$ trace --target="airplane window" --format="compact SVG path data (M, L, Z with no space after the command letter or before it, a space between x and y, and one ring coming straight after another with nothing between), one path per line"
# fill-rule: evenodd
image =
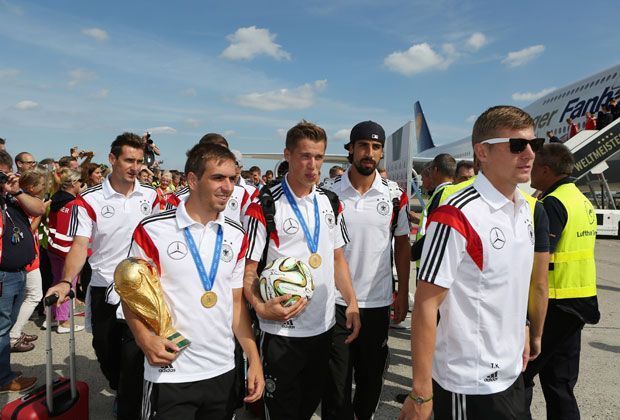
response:
M611 77L611 75L609 75L606 79L606 81L609 81Z
M595 86L599 84L600 80L598 80L595 82Z
M613 79L615 79L617 75L617 71L615 74L614 72Z

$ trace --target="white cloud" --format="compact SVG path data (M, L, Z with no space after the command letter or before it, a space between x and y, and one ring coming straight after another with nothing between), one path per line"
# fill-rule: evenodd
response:
M31 100L24 100L19 102L15 105L15 109L22 111L27 111L32 110L38 107L40 105L36 102Z
M255 26L238 28L235 33L227 36L227 38L231 43L221 54L222 57L230 60L250 60L259 55L266 55L274 58L277 60L291 60L291 54L282 49L281 45L275 43L276 34L271 34L268 29L258 28Z
M510 52L508 54L501 62L509 67L515 67L523 65L529 62L544 52L545 46L540 44L538 45L531 46L518 51Z
M465 121L469 123L471 123L475 122L478 116L478 115L473 114L469 116L468 116Z
M544 96L550 93L556 89L554 86L550 88L545 88L538 92L517 92L512 94L512 99L516 101L523 101L532 102L539 99Z
M88 70L78 68L69 72L70 80L67 85L72 88L82 83L90 81L95 80L97 77L96 73Z
M390 54L384 59L384 63L389 69L408 76L435 69L445 70L453 63L456 58L456 50L452 44L444 44L443 49L444 55L435 52L428 43L413 44L407 51L397 51Z
M332 139L337 140L345 141L345 142L349 140L350 136L350 133L351 129L340 129L335 133L333 134Z
M277 134L279 138L284 139L286 138L287 130L283 128L278 128L276 131Z
M197 128L201 123L202 122L198 120L193 118L186 118L184 121L184 123L188 126L193 128Z
M98 99L104 99L108 97L110 91L109 90L104 88L97 91L90 95L91 98Z
M157 127L148 128L147 131L153 135L158 135L175 134L178 132L175 128L167 126L159 126Z
M236 135L236 131L232 130L226 130L223 132L223 136L226 138L233 136L235 133Z
M88 36L96 40L101 42L105 41L109 38L108 33L104 30L100 28L93 27L91 28L86 28L81 31L84 35Z
M197 92L195 88L189 88L181 92L185 96L191 97L195 97L197 96Z
M2 68L4 69L0 69L0 79L6 79L13 78L19 75L20 71L16 69L10 68Z
M242 106L249 107L265 111L271 111L285 109L304 109L310 107L314 104L316 93L322 91L327 84L327 80L318 80L311 84L307 83L294 89L282 89L260 93L253 93L242 95L237 98L237 103Z
M487 44L487 39L485 35L479 32L475 32L470 36L466 42L466 46L471 49L475 51L479 50L481 48Z

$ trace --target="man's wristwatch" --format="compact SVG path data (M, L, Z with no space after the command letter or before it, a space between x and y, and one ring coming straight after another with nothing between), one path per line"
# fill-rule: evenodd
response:
M423 396L415 395L412 390L408 395L408 397L412 399L416 404L421 405L432 400L433 399L433 395L431 393L431 396L426 398L422 397Z
M25 192L21 189L16 192L11 194L13 197L17 197Z

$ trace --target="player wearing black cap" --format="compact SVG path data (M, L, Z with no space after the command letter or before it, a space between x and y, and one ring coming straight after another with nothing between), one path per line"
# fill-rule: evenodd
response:
M344 255L350 268L353 285L358 301L362 326L358 339L348 345L345 341L350 331L346 326L345 303L341 296L336 295L336 323L332 340L329 383L325 390L322 406L322 419L371 419L380 397L388 352L387 345L390 309L392 302L392 242L394 238L394 255L399 282L398 296L395 302L395 322L402 322L408 311L409 245L408 197L395 182L381 178L376 168L382 156L385 137L384 128L372 121L364 121L354 126L350 135L350 142L345 146L349 152L349 160L352 164L344 174L325 181L322 187L336 193L341 200L351 242L344 247ZM355 397L351 399L353 378L356 384Z

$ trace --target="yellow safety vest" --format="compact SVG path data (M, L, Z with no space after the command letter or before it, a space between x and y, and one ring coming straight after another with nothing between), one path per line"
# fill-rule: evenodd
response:
M420 240L425 234L425 228L426 219L428 216L428 209L436 196L441 193L447 188L452 186L452 184L445 184L444 186L438 187L427 201L423 210L420 216L420 220L418 225L418 229L416 233L416 242ZM420 266L420 260L416 260L416 267L419 268Z
M447 197L473 184L475 180L475 175L467 180L457 184L452 184L447 186L442 190L442 194L440 199L440 203L443 203Z
M553 269L549 271L549 298L554 299L577 298L596 296L596 270L594 254L596 235L597 231L596 216L592 204L572 182L562 185L545 197L556 197L564 206L568 215L567 222L554 252L550 257L550 263L553 263Z

